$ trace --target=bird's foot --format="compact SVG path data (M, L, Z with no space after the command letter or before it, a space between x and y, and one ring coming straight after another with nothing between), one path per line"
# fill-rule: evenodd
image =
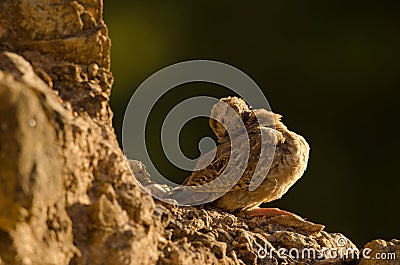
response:
M296 215L290 212L276 208L257 208L250 210L246 211L246 214L253 217L258 216L263 216L267 218L268 218L281 215L296 216Z

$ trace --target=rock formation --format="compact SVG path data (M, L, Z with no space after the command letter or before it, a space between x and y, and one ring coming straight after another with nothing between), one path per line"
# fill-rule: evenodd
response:
M0 2L0 171L0 264L47 264L282 264L293 261L289 254L268 251L279 247L304 249L315 248L319 257L325 247L354 246L351 242L340 234L325 232L322 226L295 217L253 218L230 214L217 209L197 207L178 207L156 201L141 189L137 181L131 175L117 141L111 121L112 113L108 104L113 79L110 70L110 42L105 24L102 19L102 0L67 1L53 0L27 0L17 1L5 0ZM365 245L374 252L396 253L397 259L384 264L399 264L399 241L386 242L378 240ZM327 259L322 255L318 260L305 259L303 263L322 264L375 264L373 259Z

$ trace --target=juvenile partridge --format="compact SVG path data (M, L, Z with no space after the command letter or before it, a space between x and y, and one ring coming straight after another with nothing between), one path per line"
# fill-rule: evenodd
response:
M246 167L238 182L223 195L210 203L212 205L230 212L246 211L252 215L264 215L291 214L285 211L274 208L257 208L262 203L266 203L280 198L303 174L306 169L309 155L309 146L303 137L289 130L281 121L281 116L264 109L251 110L243 99L235 97L222 98L211 110L210 126L217 137L219 144L216 149L214 158L210 164L203 168L204 160L210 161L209 157L205 159L200 158L195 170L185 182L184 186L199 186L216 179L226 170L229 159L240 159L240 157L229 157L235 155L240 156L241 152L231 152L231 142L240 137L249 143L250 148ZM247 131L246 137L235 134L235 127L239 116ZM263 177L260 185L254 190L249 189L253 177ZM219 190L226 188L221 180ZM235 111L234 115L226 109L230 107ZM261 155L262 142L266 151ZM226 128L230 128L232 132L228 135ZM225 126L217 121L218 118Z

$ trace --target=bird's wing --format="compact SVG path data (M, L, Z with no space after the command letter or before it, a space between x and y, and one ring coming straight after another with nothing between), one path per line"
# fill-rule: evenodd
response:
M210 155L211 151L199 160L195 168L203 168L200 170L194 171L190 177L185 181L184 185L189 186L201 186L213 181L213 185L211 185L203 192L210 192L210 186L216 192L220 192L232 190L239 190L248 189L251 184L258 186L268 174L269 169L274 157L274 152L277 144L283 137L281 133L271 128L262 127L249 133L249 137L243 135L236 145L239 149L231 152L230 141L218 146L215 157L208 166L204 167L205 161L210 161ZM247 161L242 161L246 158L245 151L240 149L244 145L244 141L248 141L250 149ZM232 155L233 162L227 167ZM237 172L245 172L237 177ZM243 144L239 143L243 140Z

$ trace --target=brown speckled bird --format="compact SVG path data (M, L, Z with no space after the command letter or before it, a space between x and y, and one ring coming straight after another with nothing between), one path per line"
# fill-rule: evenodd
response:
M230 212L246 211L249 215L263 215L268 216L280 214L292 214L275 208L257 208L260 204L279 199L303 174L306 168L309 154L309 146L303 137L289 130L281 121L281 116L263 109L251 110L242 99L235 97L226 97L212 107L211 117L222 119L227 128L235 128L235 122L232 116L232 112L227 111L227 105L219 103L224 102L233 108L242 120L248 133L250 150L247 166L243 174L239 180L226 194L210 203L212 205ZM207 159L200 158L196 167L201 169L193 172L191 176L185 181L184 186L195 186L202 185L218 178L225 169L231 155L231 140L225 128L222 124L211 118L210 126L216 135L219 142L214 159L207 167L201 168ZM248 189L258 163L261 167L256 173L264 178L259 186L253 192ZM264 142L269 151L266 156L260 157L261 138Z

